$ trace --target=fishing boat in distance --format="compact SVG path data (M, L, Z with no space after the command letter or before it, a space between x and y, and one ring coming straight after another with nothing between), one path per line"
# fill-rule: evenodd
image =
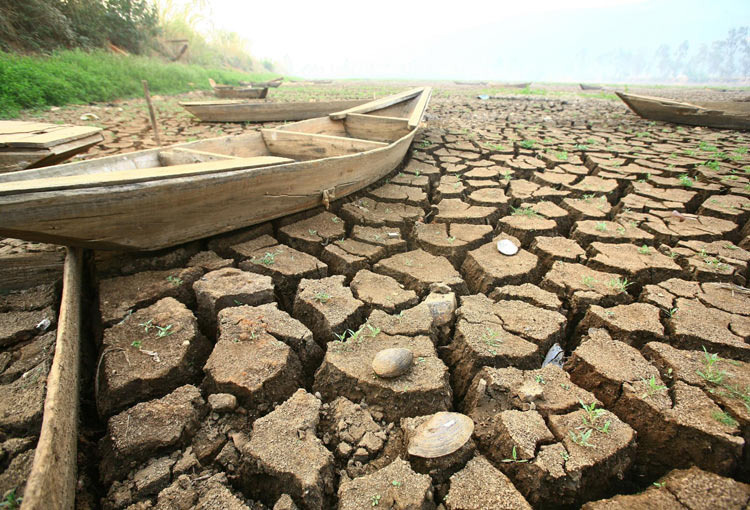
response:
M86 151L103 140L102 129L97 127L17 121L0 121L0 173L11 172L61 163L76 154Z
M457 85L476 86L484 86L488 85L488 82L484 81L455 81L453 82Z
M210 139L62 165L0 175L0 236L100 249L155 250L248 226L316 207L347 196L379 180L394 170L403 159L417 131L431 95L431 87L419 87L324 116L246 134Z
M750 100L742 101L697 102L693 103L682 102L664 98L638 95L619 92L615 92L628 106L631 110L641 117L652 120L707 127L743 130L750 129Z
M592 85L581 83L579 85L581 90L588 91L599 91L603 90L603 87L598 85Z
M245 86L218 85L213 79L209 79L209 82L216 97L227 99L262 99L266 97L268 92L268 88L256 88Z
M200 101L186 102L180 103L186 110L204 122L260 122L304 120L325 115L357 106L366 103L367 99L359 100L316 101L312 102L265 102L233 100Z

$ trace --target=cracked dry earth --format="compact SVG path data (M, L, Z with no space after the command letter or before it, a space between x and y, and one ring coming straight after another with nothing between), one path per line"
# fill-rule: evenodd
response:
M675 508L747 508L750 495L750 293L748 286L750 251L750 137L741 133L646 122L632 115L620 103L589 98L511 97L479 101L455 89L439 90L430 104L429 119L401 168L366 191L322 209L152 254L96 253L92 343L84 384L78 508L129 509L360 509ZM0 440L0 491L23 489L41 419L45 379L52 353L59 288L53 282L55 249L5 240L5 260L21 253L49 264L23 275L38 286L0 295ZM475 422L472 436L445 455L429 459L408 453L421 424L445 410L463 413ZM373 374L372 358L386 348L406 348L413 354L403 375L386 379ZM564 365L541 364L555 343L564 348ZM510 238L520 250L513 257L499 254L497 240Z

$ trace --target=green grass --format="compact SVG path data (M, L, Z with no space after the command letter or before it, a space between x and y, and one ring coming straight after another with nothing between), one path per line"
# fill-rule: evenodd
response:
M143 96L142 80L148 80L151 94L175 94L198 89L209 90L208 78L212 78L219 83L236 84L240 81L267 80L277 75L273 73L247 73L175 63L167 63L161 60L142 56L119 56L103 51L87 52L79 50L57 51L48 56L23 56L0 52L0 118L16 118L22 109L34 109L71 104L80 104Z

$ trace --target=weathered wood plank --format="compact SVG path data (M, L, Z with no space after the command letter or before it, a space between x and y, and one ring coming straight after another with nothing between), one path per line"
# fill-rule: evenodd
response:
M261 132L270 151L275 154L301 160L317 159L359 153L387 146L387 143L345 137L272 129L262 129Z
M292 121L308 119L324 116L330 113L346 109L366 103L367 100L356 100L349 100L304 102L291 102L287 103L275 102L221 101L186 102L180 104L192 114L206 122L253 122Z
M6 135L0 136L0 144L15 147L46 148L52 145L68 142L80 138L87 137L100 132L101 128L86 126L56 126L56 129L50 129L40 133L35 133L20 135Z
M23 510L74 509L77 475L78 406L81 330L80 324L83 271L83 251L77 248L69 248L65 261L62 298L53 363L48 377L43 420L40 436L24 494Z
M392 142L399 139L409 133L408 121L403 118L374 116L370 115L351 113L346 116L344 123L347 131L350 136L356 138L386 142Z
M73 175L20 181L14 182L0 183L0 196L23 193L77 189L95 186L108 186L130 184L142 182L164 180L164 179L251 168L292 163L293 159L270 156L212 161L183 165L164 167L131 169L93 174Z
M420 96L409 118L408 124L409 128L416 128L419 124L425 111L430 98L432 89L428 86Z

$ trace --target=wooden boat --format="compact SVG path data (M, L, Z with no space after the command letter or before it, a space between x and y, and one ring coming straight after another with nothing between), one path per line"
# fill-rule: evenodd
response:
M217 85L212 79L208 79L210 84L216 97L230 99L262 99L266 97L268 92L268 88L258 88L238 86L240 87L225 85Z
M264 82L240 82L241 86L242 85L250 86L256 88L276 88L280 86L284 80L283 76L272 80Z
M646 119L699 126L743 130L750 129L750 101L732 101L687 103L663 98L615 92L636 114Z
M603 90L603 87L596 85L589 85L581 83L579 85L581 89L581 90L590 91L596 91Z
M480 86L484 86L488 85L488 82L482 81L454 81L455 84L460 85Z
M57 164L79 153L84 152L93 146L102 141L101 128L85 126L62 125L36 122L6 121L0 121L0 173L11 172L25 169Z
M351 194L375 182L394 170L403 159L415 135L431 94L431 88L414 89L321 117L236 136L222 137L57 166L0 175L0 236L100 249L154 250L237 229L319 206Z
M326 84L330 84L334 81L329 79L330 80L311 80L310 83L317 85Z
M516 88L524 89L529 87L531 84L531 82L524 82L520 83L514 83L504 84L502 85L503 87Z
M227 100L223 101L209 101L185 102L179 104L202 121L209 122L253 122L292 121L308 119L325 115L364 104L368 100L347 100L304 102L255 102Z

